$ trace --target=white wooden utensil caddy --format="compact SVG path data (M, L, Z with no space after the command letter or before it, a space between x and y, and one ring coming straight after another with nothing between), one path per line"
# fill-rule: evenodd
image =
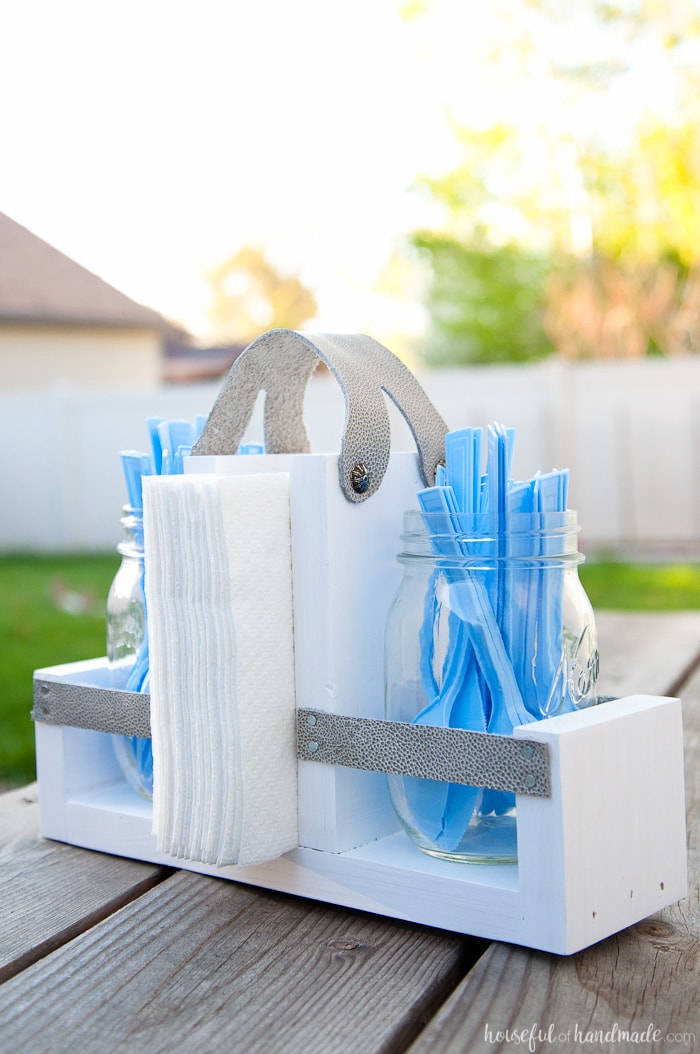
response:
M564 954L578 951L684 897L687 890L681 708L679 700L638 695L515 728L512 736L528 750L546 744L550 795L517 795L518 864L493 866L447 862L422 854L402 832L392 810L383 773L305 760L298 761L299 847L277 859L254 867L216 867L159 853L151 830L152 805L129 787L113 755L110 674L105 658L38 670L35 675L35 718L42 835L86 848L169 865L419 923ZM352 419L341 456L292 452L266 425L267 455L239 457L225 452L217 406L209 417L219 453L208 453L206 445L187 460L186 473L239 473L284 472L289 473L297 708L311 711L379 721L383 718L383 630L400 575L395 559L402 510L434 469L435 449L423 441L418 453L386 454L383 465L353 448ZM301 387L317 354L336 367L334 338L305 338L285 332L260 338L290 348L308 359ZM235 451L248 420L244 407L230 443ZM343 493L357 483L372 495ZM274 386L270 383L267 403L274 403Z

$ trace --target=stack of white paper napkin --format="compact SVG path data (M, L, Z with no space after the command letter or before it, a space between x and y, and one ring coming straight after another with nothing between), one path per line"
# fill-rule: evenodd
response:
M154 763L154 829L159 849L171 855L219 866L230 864L251 865L275 858L298 845L293 616L288 475L274 473L220 477L203 475L146 477L143 487L146 582L151 674L151 716Z

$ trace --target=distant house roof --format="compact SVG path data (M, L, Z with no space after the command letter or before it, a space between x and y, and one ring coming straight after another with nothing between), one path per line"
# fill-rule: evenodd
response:
M132 300L4 214L0 213L0 322L21 322L88 325L161 330L168 326L166 320L155 311Z
M245 350L246 344L233 344L204 347L194 347L186 334L183 339L174 334L165 343L166 356L164 366L164 379L172 383L217 380L227 375L233 362Z

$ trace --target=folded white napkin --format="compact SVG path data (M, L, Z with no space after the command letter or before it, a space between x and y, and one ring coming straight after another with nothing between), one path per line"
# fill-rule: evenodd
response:
M173 856L214 864L251 865L275 858L298 845L295 687L289 497L289 477L282 473L235 476L179 475L144 477L144 528L154 774L154 829L159 849Z

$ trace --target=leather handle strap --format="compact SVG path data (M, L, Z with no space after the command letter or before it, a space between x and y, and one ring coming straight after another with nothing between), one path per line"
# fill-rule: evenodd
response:
M196 455L235 454L251 417L259 390L266 393L264 414L265 444L267 453L306 453L311 450L303 420L303 401L307 382L319 360L326 364L343 391L346 408L345 423L339 463L339 483L348 502L363 502L380 487L390 456L390 423L383 392L391 398L406 420L416 442L422 479L427 487L434 484L437 465L443 460L447 426L409 369L385 347L368 336L324 334L309 336L293 330L272 330L253 341L235 361L192 453Z

